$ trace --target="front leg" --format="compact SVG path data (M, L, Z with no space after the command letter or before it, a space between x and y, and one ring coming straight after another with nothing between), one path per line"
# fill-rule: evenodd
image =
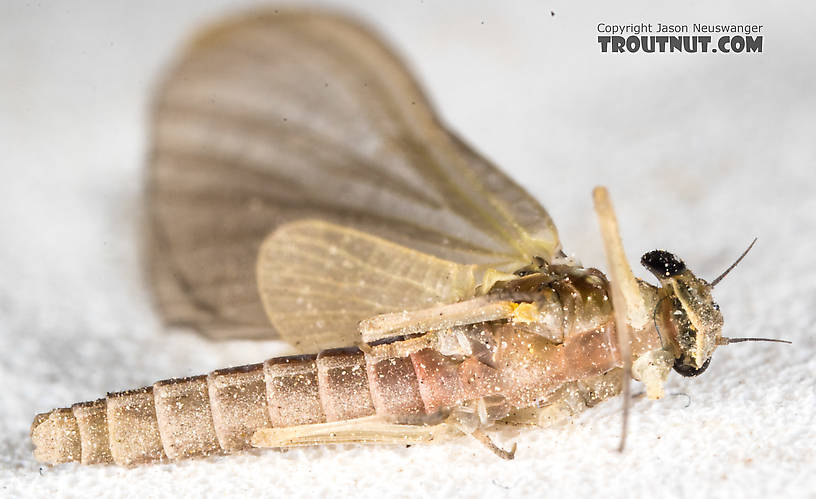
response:
M648 314L636 280L627 261L620 235L617 221L608 192L605 187L596 187L593 192L594 200L609 268L610 286L614 311L614 318L618 340L618 348L624 369L622 391L624 396L622 430L619 452L624 450L627 430L632 363L631 344L632 330L642 329L648 323Z

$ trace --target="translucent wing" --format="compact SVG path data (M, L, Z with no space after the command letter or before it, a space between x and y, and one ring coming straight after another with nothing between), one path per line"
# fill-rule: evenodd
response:
M476 265L465 265L443 260L356 230L317 220L306 220L286 224L277 229L263 244L259 254L257 272L259 290L266 313L283 339L304 351L351 345L360 340L358 325L359 320L386 312L429 307L439 303L455 302L473 297L477 278L481 278L484 268Z
M547 213L528 193L442 127L419 88L398 59L366 30L339 17L324 14L270 12L251 15L215 27L196 39L165 81L157 99L154 117L154 146L149 176L150 269L159 307L167 322L189 324L214 337L273 335L256 289L255 262L262 240L282 224L302 218L320 219L350 226L451 262L486 265L507 271L529 263L534 255L550 260L559 249L556 231Z

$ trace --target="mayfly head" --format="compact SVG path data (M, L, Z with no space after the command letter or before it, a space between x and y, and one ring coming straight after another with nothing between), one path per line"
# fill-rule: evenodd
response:
M664 250L653 250L642 256L641 263L660 280L662 298L655 316L660 318L662 336L666 347L675 355L674 370L684 376L695 376L701 374L708 366L712 355L717 346L721 344L723 320L719 307L712 296L713 285L694 275L678 257Z

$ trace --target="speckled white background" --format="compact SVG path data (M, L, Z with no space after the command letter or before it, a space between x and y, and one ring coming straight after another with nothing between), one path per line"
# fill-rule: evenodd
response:
M160 71L194 27L227 11L224 2L124 2L3 3L0 7L0 497L97 496L410 496L815 497L816 325L816 111L813 33L816 17L813 2L681 2L668 9L643 1L577 7L566 1L469 2L345 2L345 8L374 24L410 62L448 123L542 199L558 224L565 248L588 264L605 267L589 197L594 184L611 187L631 262L655 246L674 250L700 275L714 277L757 235L760 242L744 264L715 290L726 317L726 335L785 337L795 345L743 344L718 351L706 375L694 380L672 378L668 391L687 395L634 403L628 452L613 451L619 435L619 400L589 411L567 427L502 435L520 443L516 461L501 462L470 441L425 448L377 448L353 446L258 453L131 469L69 466L42 469L33 461L27 431L34 413L169 377L202 373L220 367L258 361L283 351L282 344L238 342L211 344L188 332L162 330L152 309L139 270L139 231L147 104ZM764 25L764 54L600 55L596 24L638 22L746 22Z

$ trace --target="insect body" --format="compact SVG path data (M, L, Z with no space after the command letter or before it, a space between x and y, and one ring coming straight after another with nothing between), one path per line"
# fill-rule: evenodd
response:
M544 264L535 271L495 283L487 294L452 305L444 305L414 312L378 316L360 324L364 339L375 340L358 348L325 350L319 354L277 358L258 364L216 371L205 376L161 381L150 387L110 395L105 399L39 415L32 429L38 458L50 463L77 460L87 463L113 462L127 464L243 450L253 445L278 447L329 442L423 442L469 432L481 438L481 432L499 422L545 424L617 394L621 387L622 366L607 279L595 269ZM643 257L648 267L666 281L662 289L639 283L646 307L657 310L657 319L634 333L632 345L637 374L658 397L671 363L683 374L702 371L710 358L705 334L718 334L721 317L709 318L696 330L688 315L716 312L709 294L690 297L695 306L687 311L673 288L680 275L706 291L706 284L693 276L670 254L670 266L651 253ZM350 245L366 235L318 221L292 224L285 230L306 233L340 231ZM699 341L690 340L690 332L700 330ZM665 345L655 327L658 323L666 336ZM684 293L701 292L683 284ZM717 329L701 331L710 324ZM494 448L503 457L507 452Z
M514 453L495 446L486 432L500 424L548 424L628 389L630 375L643 382L651 398L662 397L662 385L672 367L684 376L702 373L716 347L729 341L721 336L722 317L711 296L712 285L692 274L679 259L664 251L649 252L641 261L660 280L660 288L635 279L626 260L606 190L596 189L595 201L609 261L610 277L565 258L549 215L529 194L440 125L412 78L381 42L354 24L329 14L273 12L222 23L198 38L169 76L157 98L148 196L150 272L160 312L169 323L187 324L212 337L279 337L306 354L216 371L204 376L172 380L38 415L31 428L38 461L130 464L242 450L251 446L274 447L345 442L429 442L467 433L506 459Z
M336 422L345 422L350 434L364 440L420 441L454 434L460 428L472 433L527 408L563 403L559 410L575 410L564 389L571 390L579 403L592 402L616 393L621 381L606 280L599 273L567 268L568 274L544 271L501 283L490 295L465 302L464 314L455 314L454 324L394 341L359 348L326 350L319 354L271 359L264 363L217 371L205 376L162 381L143 389L108 395L107 399L56 410L38 417L33 432L39 459L49 462L80 460L84 463L114 462L124 464L245 449L252 444L282 446L311 441L306 438L341 433ZM497 310L493 320L481 321L485 309ZM378 427L390 425L392 434L376 435ZM505 298L516 295L531 300L519 303ZM440 314L444 321L452 317L442 306Z

